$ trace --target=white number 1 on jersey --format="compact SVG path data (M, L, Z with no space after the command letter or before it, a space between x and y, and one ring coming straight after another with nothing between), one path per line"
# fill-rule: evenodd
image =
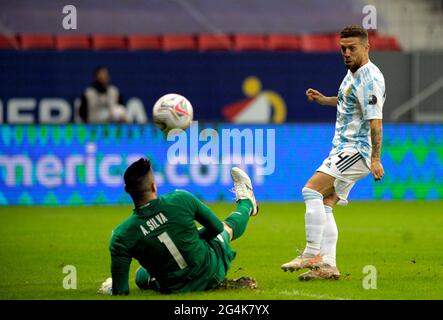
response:
M158 236L159 241L165 245L177 263L181 270L187 267L187 264L183 257L174 243L166 231Z

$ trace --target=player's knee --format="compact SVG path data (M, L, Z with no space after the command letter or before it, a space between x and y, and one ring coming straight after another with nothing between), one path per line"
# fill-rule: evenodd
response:
M318 200L323 200L323 195L315 189L311 188L305 186L302 190L303 199L306 201L309 200L315 200L320 199Z
M225 230L226 230L230 236L230 240L234 239L233 238L234 232L233 234L233 229L230 227L224 222L223 221L224 229Z
M135 278L135 282L136 284L140 289L145 290L150 288L150 283L151 277L150 275L145 268L141 267L139 267L136 271Z
M310 189L317 191L316 189L318 188L312 183L310 182L312 181L308 181L304 186L302 190L302 193L305 188Z
M332 208L336 203L337 202L332 201L334 200L328 199L324 199L323 202L324 206L327 206Z
M326 197L324 197L323 202L325 206L328 206L332 208L332 207L336 205L339 200L338 196L334 193Z

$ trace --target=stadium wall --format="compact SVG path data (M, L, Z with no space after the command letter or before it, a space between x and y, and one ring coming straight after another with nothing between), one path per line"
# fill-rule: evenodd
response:
M122 175L128 164L142 156L148 156L152 161L161 194L178 188L189 190L207 201L232 201L233 195L228 191L232 185L228 170L239 159L251 159L253 154L264 161L249 162L244 167L252 177L257 198L261 201L301 201L301 189L306 181L328 154L334 129L333 124L299 124L242 126L230 124L198 124L198 128L192 128L187 131L185 152L181 153L182 164L168 161L168 156L177 148L178 138L168 142L158 129L149 125L0 125L0 205L79 205L102 204L129 204L130 200L123 190ZM386 200L443 199L443 125L386 124L384 128L384 142L382 159L386 175L381 183L375 183L370 175L357 184L351 193L350 200ZM222 155L224 129L232 133L234 129L253 138L254 149L248 150L243 141L241 152L236 151L233 141L223 156L230 156L226 163L202 165L190 163L199 155L204 154L205 140L192 145L201 130L213 127L212 133ZM269 170L263 175L265 166Z
M151 117L151 109L155 101L165 93L176 92L185 95L194 105L196 118L200 120L228 122L240 122L242 111L252 110L247 119L253 114L258 117L252 121L257 123L280 122L335 122L336 111L332 108L315 106L306 101L305 92L308 87L315 87L327 95L335 95L346 72L340 54L317 54L274 52L214 52L210 53L188 52L176 52L80 51L4 51L0 52L0 123L62 123L75 121L74 110L80 96L92 80L92 72L97 65L109 66L113 83L118 86L128 107L137 121L143 123ZM412 55L403 53L372 53L373 61L382 69L386 79L387 99L384 110L385 120L389 120L389 116L393 109L409 99L414 92L424 88L441 75L441 65L435 61L443 61L443 54L433 54L432 59L425 53L418 55L418 65L422 71L414 81ZM426 103L440 104L441 98L439 94Z

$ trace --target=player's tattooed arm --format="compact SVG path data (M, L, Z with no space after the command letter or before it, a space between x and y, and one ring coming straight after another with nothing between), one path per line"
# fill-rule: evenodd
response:
M371 159L371 170L375 180L380 180L384 174L384 170L380 160L382 144L382 119L374 119L370 120L371 132L372 152Z
M382 120L380 119L375 119L371 120L371 132L372 152L372 158L375 159L380 159L382 143Z

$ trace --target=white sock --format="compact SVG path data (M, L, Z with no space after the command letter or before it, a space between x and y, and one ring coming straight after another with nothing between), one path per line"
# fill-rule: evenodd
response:
M310 255L317 255L320 253L321 243L326 217L325 209L323 203L323 198L322 194L314 190L305 187L302 190L303 197L305 201L306 207L305 221L306 231L306 237L307 243L303 254Z
M321 251L320 253L322 257L323 262L331 266L336 267L336 248L338 237L338 231L336 223L334 217L332 208L328 206L324 206L326 214L326 221L321 244Z

